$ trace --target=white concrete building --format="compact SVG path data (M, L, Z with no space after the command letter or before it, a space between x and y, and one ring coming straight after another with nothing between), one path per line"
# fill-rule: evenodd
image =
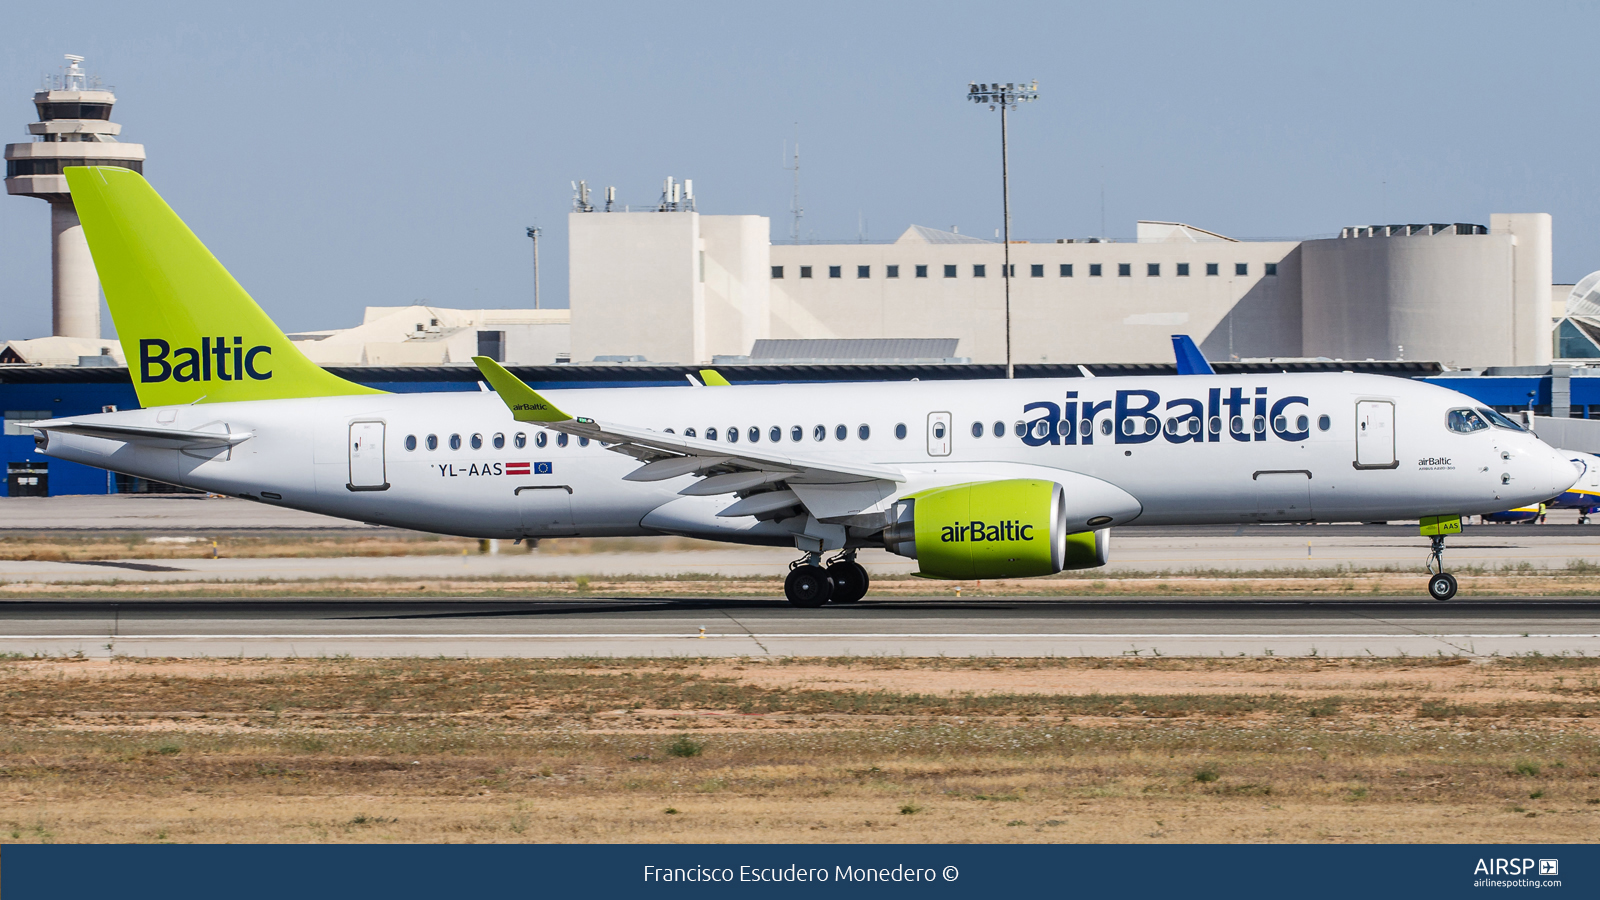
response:
M1489 227L1451 224L1346 228L1339 238L1299 241L1240 241L1180 223L1140 221L1136 242L1012 242L1012 352L1017 363L1171 362L1170 334L1189 333L1211 359L1269 358L1424 359L1456 366L1539 365L1550 362L1551 223L1547 214L1493 215ZM1004 297L1001 244L914 225L891 244L771 244L766 217L700 215L694 212L575 212L569 216L573 360L617 355L688 364L750 353L755 341L766 339L959 339L956 355L986 364L1004 361Z
M366 307L362 324L353 328L293 333L288 336L312 361L322 365L359 365L384 366L468 363L474 355L482 355L513 365L548 365L569 360L570 334L568 309L505 309L459 310L420 305L401 307Z
M33 101L40 120L27 126L33 142L8 144L5 148L7 194L42 198L51 204L53 336L95 341L100 340L99 283L90 252L63 174L64 167L91 165L125 167L142 173L144 146L119 142L120 125L109 120L116 97L109 91L97 89L80 65L84 57L66 55L69 64L53 89L35 92Z

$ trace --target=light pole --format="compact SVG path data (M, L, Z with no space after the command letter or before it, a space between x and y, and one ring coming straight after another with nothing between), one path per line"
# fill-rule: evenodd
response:
M1028 84L1012 83L969 83L968 99L978 104L988 104L991 112L998 107L1001 115L1003 229L1003 275L1005 299L1006 378L1014 378L1011 334L1010 291L1011 265L1009 261L1009 196L1007 130L1007 111L1016 108L1018 103L1032 101L1038 97L1037 81Z
M528 226L525 234L532 240L533 250L534 301L534 309L540 309L538 240L542 232L538 226Z

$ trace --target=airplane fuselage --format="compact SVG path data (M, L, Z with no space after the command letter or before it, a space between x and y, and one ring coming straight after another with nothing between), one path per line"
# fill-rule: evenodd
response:
M905 472L904 493L938 485L1006 478L1058 478L1084 506L1073 514L1084 523L1103 512L1114 526L1304 521L1364 521L1487 513L1545 500L1571 486L1579 471L1530 433L1497 426L1462 434L1447 427L1449 410L1480 408L1473 399L1434 385L1383 376L1329 373L551 390L543 395L573 414L726 443L731 453L751 444L821 459L888 467ZM178 447L53 432L42 452L50 456L180 485L378 524L483 538L684 534L751 543L788 543L780 524L752 517L717 518L737 496L680 496L699 479L689 475L650 483L623 480L641 462L590 442L515 419L496 393L456 392L343 396L161 407L74 418L79 421L252 435L231 447Z

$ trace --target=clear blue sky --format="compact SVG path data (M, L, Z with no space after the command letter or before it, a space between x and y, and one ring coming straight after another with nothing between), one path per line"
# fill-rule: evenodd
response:
M22 141L38 79L74 52L116 89L125 138L148 146L147 177L279 323L290 330L351 326L364 306L427 302L463 308L531 305L530 223L547 229L541 282L547 305L566 305L565 225L572 179L617 186L621 203L653 204L665 175L694 179L701 212L770 215L775 238L789 235L790 176L781 166L782 144L801 129L805 234L819 239L892 238L910 222L990 236L1000 224L997 115L963 100L967 81L1038 79L1042 97L1012 119L1013 233L1033 240L1093 235L1104 232L1130 238L1137 218L1179 220L1240 237L1313 236L1368 222L1487 222L1490 212L1552 212L1557 280L1569 282L1600 266L1595 77L1587 37L1600 31L1600 5L1531 3L1127 4L1090 3L364 4L284 2L261 4L83 2L8 16L0 42L0 133ZM48 205L34 199L0 197L0 338L38 337L49 330Z

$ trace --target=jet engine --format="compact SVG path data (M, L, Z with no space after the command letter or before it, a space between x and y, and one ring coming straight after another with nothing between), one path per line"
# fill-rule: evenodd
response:
M881 533L888 551L918 560L922 575L950 579L973 579L1050 575L1066 569L1091 568L1107 564L1109 547L1109 528L1068 533L1065 491L1060 484L1046 480L1016 479L951 486L920 492L898 501L893 510L894 522Z

